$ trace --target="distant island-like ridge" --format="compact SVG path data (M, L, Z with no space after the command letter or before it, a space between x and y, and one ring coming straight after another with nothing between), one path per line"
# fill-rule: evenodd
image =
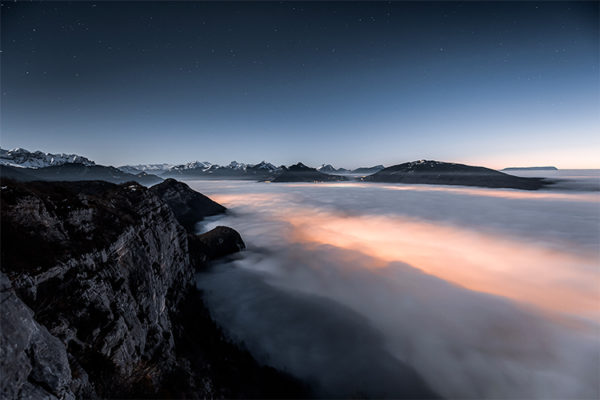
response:
M475 186L494 188L509 188L527 190L537 190L553 182L540 178L528 178L518 177L488 168L468 165L427 160L419 160L388 167L374 174L362 178L363 181L376 182L450 185Z
M529 170L557 170L559 169L553 166L534 166L532 167L508 167L501 170L504 171L510 171Z

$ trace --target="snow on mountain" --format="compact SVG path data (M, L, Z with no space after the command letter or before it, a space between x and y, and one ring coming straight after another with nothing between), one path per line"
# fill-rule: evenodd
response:
M244 170L246 169L248 165L243 163L239 163L236 161L232 161L228 166L227 164L227 168L229 168L237 170Z
M228 165L222 166L218 164L213 164L205 161L203 162L196 161L191 163L174 166L169 170L176 171L195 170L199 170L210 173L217 170L230 170L243 172L249 169L255 170L257 169L261 170L274 171L279 169L272 164L265 161L263 161L257 164L248 164L235 161L230 162Z
M206 170L210 168L214 165L213 164L209 162L205 161L196 161L188 163L172 166L167 169L172 170L180 170L199 169Z
M331 165L332 164L322 164L321 166L317 168L318 171L323 173L332 174L345 174L353 172L344 168L336 168Z
M0 149L0 164L16 167L29 168L41 168L50 166L54 166L72 163L77 163L89 166L96 164L94 162L84 157L74 154L58 154L46 153L39 151L31 152L22 148L18 148L10 150Z
M259 163L252 166L251 167L255 169L262 169L272 171L274 171L278 169L276 166L263 160L263 161Z
M126 165L119 167L122 171L136 174L140 172L160 173L162 171L170 170L173 166L173 164L163 163L158 164L146 164L130 165Z
M322 164L321 166L316 169L319 171L325 173L332 173L337 172L337 169L335 168L330 164Z

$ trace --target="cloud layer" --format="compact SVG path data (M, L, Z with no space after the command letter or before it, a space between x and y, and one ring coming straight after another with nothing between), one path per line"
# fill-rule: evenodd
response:
M588 193L529 193L497 190L350 184L344 185L272 185L243 182L193 182L192 186L231 208L227 217L205 223L203 230L220 223L239 229L248 246L247 252L198 276L198 286L206 291L208 304L216 318L236 340L242 341L261 360L312 382L323 395L395 397L426 392L420 379L441 396L471 398L594 398L600 395L596 378L600 372L598 266L599 221L598 198Z

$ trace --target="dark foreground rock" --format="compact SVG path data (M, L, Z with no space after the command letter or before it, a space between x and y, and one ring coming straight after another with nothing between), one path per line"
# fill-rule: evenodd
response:
M0 298L2 302L0 334L0 398L192 397L305 397L309 394L297 381L277 371L258 365L249 354L228 342L211 318L193 284L195 270L203 266L205 261L220 255L239 250L244 244L229 228L207 233L204 239L193 236L182 226L171 206L153 191L133 182L118 185L105 182L19 182L3 179L0 186L1 250Z
M362 178L364 181L398 183L429 184L475 186L494 188L510 188L528 190L536 190L553 183L541 178L526 178L513 176L502 172L482 167L426 160L414 161L385 168L374 174Z
M2 373L0 377L0 395L5 399L22 398L40 398L50 395L60 398L75 398L69 386L71 375L66 348L60 340L50 334L46 328L35 321L33 312L13 291L9 279L0 271L0 301L2 308L0 315L0 369Z

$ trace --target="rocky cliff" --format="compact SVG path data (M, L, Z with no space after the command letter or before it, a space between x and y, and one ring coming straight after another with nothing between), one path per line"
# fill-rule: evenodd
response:
M185 213L180 213L173 199L177 190L183 199L194 198L188 187L169 183L169 190L148 189L136 183L114 184L103 182L17 182L3 179L0 186L1 216L1 248L0 299L2 303L0 333L0 398L180 397L290 397L307 395L303 387L291 378L272 369L259 366L249 354L228 342L210 317L193 285L193 273L211 258L244 248L242 238L232 229L223 227L198 237L192 234ZM203 207L198 203L190 202L189 207ZM202 214L203 210L195 208L194 213Z
M189 231L193 231L196 223L205 217L222 213L226 210L223 206L213 201L207 197L191 189L185 183L169 178L163 182L153 186L150 190L167 203L174 213L179 222Z

